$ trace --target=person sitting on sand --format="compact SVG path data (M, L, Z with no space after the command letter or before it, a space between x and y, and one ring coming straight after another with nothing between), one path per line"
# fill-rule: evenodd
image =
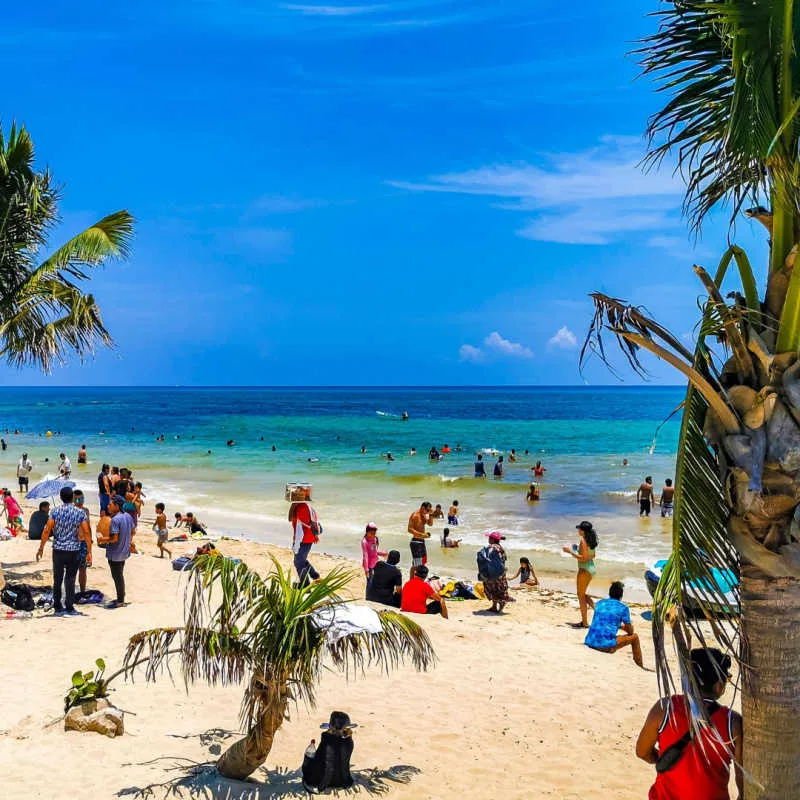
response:
M402 584L402 574L398 566L400 559L400 552L396 550L391 550L385 561L380 560L375 564L371 580L367 583L366 594L367 600L396 608L400 607Z
M450 538L450 532L449 528L444 528L441 541L441 547L446 549L447 548L456 548L460 546L461 539L454 540Z
M526 495L526 500L528 503L540 501L540 494L538 486L534 481L530 485Z
M402 588L400 609L405 612L431 615L439 614L447 620L448 614L444 599L426 582L429 572L427 566L421 565L415 568L414 575Z
M343 712L335 711L330 716L330 722L321 726L326 731L322 734L320 744L312 754L307 749L302 766L302 780L304 788L311 793L318 793L327 789L350 788L354 782L350 772L350 763L354 747L352 731L357 725L351 721L349 715Z
M648 796L660 800L684 800L690 798L727 798L731 765L734 769L738 798L743 798L744 784L742 767L743 753L742 715L716 702L724 693L730 674L731 658L715 648L692 650L690 655L694 680L698 684L711 725L701 727L700 732L690 739L690 715L688 698L681 694L657 701L649 712L636 744L636 756L648 763L657 765L658 774ZM668 769L664 760L673 763Z
M165 552L170 559L171 557L171 551L165 547L168 538L167 523L167 518L165 512L165 503L158 503L155 505L156 519L153 528L157 535L157 544L160 553L159 557L163 558Z
M174 521L172 527L173 529L177 528L186 527L185 518L181 511L176 511L174 515Z
M441 504L436 504L436 505L432 514L432 519L444 519L444 513Z
M631 645L633 660L637 666L644 668L639 637L634 631L631 620L629 607L621 602L624 587L621 581L615 581L610 585L608 598L598 601L595 608L592 622L584 642L590 648L604 652L613 653L622 648ZM625 631L624 635L617 632L621 629Z
M202 534L203 536L208 535L205 526L198 520L194 516L192 512L187 512L185 516L181 519L189 529L191 534Z
M459 513L459 500L453 500L448 512L447 520L449 525L454 526L459 524L458 512Z
M30 517L28 527L28 538L32 540L41 540L43 530L46 525L49 518L50 508L50 503L46 501L39 502L38 510L33 512Z
M519 586L511 588L538 587L539 583L532 565L530 561L526 556L519 559L520 565L516 573L507 580L512 581L519 577L520 581Z

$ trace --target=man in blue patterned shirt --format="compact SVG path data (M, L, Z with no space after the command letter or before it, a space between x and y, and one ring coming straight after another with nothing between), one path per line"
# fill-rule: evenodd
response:
M42 533L41 543L36 555L37 562L41 559L46 542L52 535L53 541L53 607L56 614L76 615L78 612L74 609L75 585L80 562L80 541L87 543L87 563L91 565L92 544L91 535L86 512L73 504L73 488L65 487L60 490L60 498L63 504L50 511L50 517ZM62 582L64 586L64 605L62 605Z
M626 646L631 646L634 662L640 667L644 668L640 641L638 635L634 632L629 609L621 600L623 593L623 584L619 581L615 581L610 585L608 598L600 601L596 604L591 625L585 639L585 644L593 649L612 653ZM618 633L621 628L625 633Z

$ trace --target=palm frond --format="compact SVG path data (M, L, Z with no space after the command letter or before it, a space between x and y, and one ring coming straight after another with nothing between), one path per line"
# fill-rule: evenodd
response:
M659 165L668 154L674 154L687 184L685 209L696 229L711 209L721 201L732 205L732 218L747 201L757 204L760 197L769 196L774 186L791 193L791 203L798 209L798 193L791 178L797 163L797 114L791 114L799 67L793 45L794 19L788 33L781 3L740 0L668 0L654 16L658 21L658 31L644 39L636 53L640 57L643 73L657 81L658 91L668 94L670 99L649 121L648 130L651 146L646 162L649 166Z

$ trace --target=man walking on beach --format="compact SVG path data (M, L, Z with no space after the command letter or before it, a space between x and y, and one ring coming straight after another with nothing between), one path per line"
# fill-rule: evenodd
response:
M116 592L116 600L107 603L105 607L109 609L115 609L125 606L125 591L124 568L131 551L131 541L134 525L132 517L122 510L125 503L124 497L115 494L110 500L106 511L111 518L109 539L98 540L98 544L106 544L106 556L111 574L114 581Z
M647 476L644 481L637 490L637 500L640 505L640 516L650 516L652 502L654 497L653 481L652 476Z
M23 453L18 463L16 472L19 484L19 491L27 493L29 484L29 476L32 469L32 463L28 457L28 453Z
M288 518L293 528L292 550L294 554L294 565L298 575L298 579L301 586L312 580L317 580L320 576L308 559L309 554L313 546L319 539L318 535L320 528L316 512L309 502L294 502L290 507Z
M672 479L666 478L665 483L660 500L661 516L663 518L672 517L673 513L673 506L675 490Z
M56 614L74 615L78 613L74 608L75 585L81 558L81 541L86 544L87 552L86 561L90 566L92 549L91 535L86 512L73 504L74 497L72 488L65 487L59 492L62 505L53 509L42 534L40 545L36 555L36 561L40 560L43 554L45 545L52 534L53 538L53 607ZM62 605L62 582L64 586L64 605Z
M430 533L425 530L426 525L431 525L431 518L432 504L425 500L418 509L410 516L408 524L408 532L412 537L410 544L410 548L412 560L412 564L410 573L413 578L415 572L415 568L427 564L426 538L430 538Z

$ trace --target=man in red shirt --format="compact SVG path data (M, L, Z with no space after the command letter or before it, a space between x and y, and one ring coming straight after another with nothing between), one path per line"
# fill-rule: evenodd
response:
M428 574L428 566L421 565L415 568L415 574L403 587L401 597L401 611L423 614L441 614L446 620L448 617L447 609L443 598L426 581ZM429 598L432 602L427 602Z
M292 526L293 531L292 550L294 554L294 565L297 572L300 585L305 584L310 579L315 580L321 577L308 560L308 556L312 547L318 540L317 532L321 530L315 510L308 502L296 502L290 506L288 518Z

